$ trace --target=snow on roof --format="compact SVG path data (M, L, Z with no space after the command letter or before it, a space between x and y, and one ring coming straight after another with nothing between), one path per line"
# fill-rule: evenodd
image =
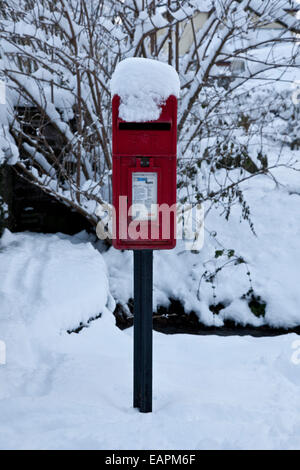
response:
M120 118L129 122L141 122L157 120L161 113L161 107L171 94L179 98L180 88L180 83L178 75L176 71L173 67L161 62L155 60L140 58L128 58L119 63L116 68L111 80L111 89L112 95L119 95L121 100L119 111Z

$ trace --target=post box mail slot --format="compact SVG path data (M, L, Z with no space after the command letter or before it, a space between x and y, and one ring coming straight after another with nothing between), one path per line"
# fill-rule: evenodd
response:
M140 122L137 123L133 122L119 122L119 130L136 131L153 131L151 130L160 131L170 131L171 129L171 122L144 122L146 123Z
M177 100L175 96L170 96L162 107L161 115L157 121L143 122L126 122L119 118L119 110L120 100L119 96L114 95L112 105L113 155L113 203L115 211L114 222L114 236L113 245L119 249L172 249L176 244L176 177L177 155Z

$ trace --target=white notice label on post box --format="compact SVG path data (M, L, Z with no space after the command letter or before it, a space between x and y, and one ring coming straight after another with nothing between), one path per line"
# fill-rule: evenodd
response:
M133 172L132 175L132 218L135 220L155 220L157 217L157 173L153 172Z

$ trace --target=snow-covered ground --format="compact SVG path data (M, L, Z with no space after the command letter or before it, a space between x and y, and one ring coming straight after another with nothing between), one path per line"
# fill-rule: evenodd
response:
M116 328L111 311L114 305L109 293L106 272L102 257L83 236L70 238L56 235L11 234L7 231L1 241L0 256L1 283L0 288L0 340L6 341L7 353L6 365L0 365L0 449L7 449L226 449L266 448L285 449L300 448L300 419L299 398L300 388L299 339L294 333L274 338L229 337L176 335L154 334L154 413L143 415L132 408L132 329L121 331ZM78 334L69 334L65 331L100 313L102 317L92 323Z

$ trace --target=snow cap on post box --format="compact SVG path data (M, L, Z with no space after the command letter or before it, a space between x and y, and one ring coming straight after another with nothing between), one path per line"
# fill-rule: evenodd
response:
M126 122L144 122L158 120L161 113L162 106L171 95L179 98L180 88L180 83L178 75L176 71L173 67L161 62L155 60L140 58L128 58L119 63L116 68L111 80L111 90L112 96L117 95L120 97L119 117Z

